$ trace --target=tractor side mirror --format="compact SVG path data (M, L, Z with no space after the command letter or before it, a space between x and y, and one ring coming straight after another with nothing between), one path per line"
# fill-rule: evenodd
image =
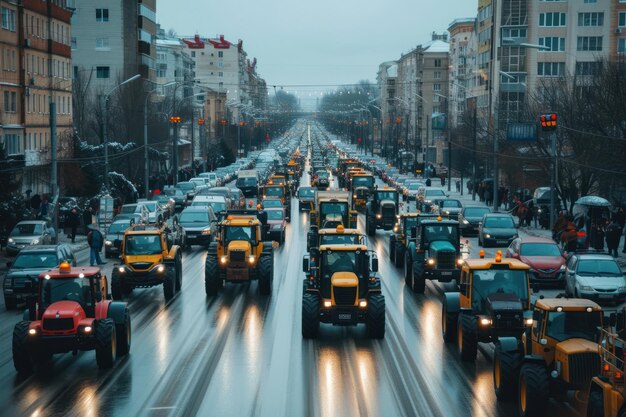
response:
M374 272L378 272L379 265L378 264L378 258L376 257L372 257L371 262L371 271Z
M310 260L309 256L305 255L302 260L302 268L303 272L308 273L310 270Z

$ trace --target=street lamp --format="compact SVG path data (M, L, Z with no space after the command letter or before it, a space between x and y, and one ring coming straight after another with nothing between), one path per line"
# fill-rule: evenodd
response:
M176 116L172 115L169 120L172 124L174 128L173 137L173 185L176 185L178 181L178 125L180 124L181 120L180 116ZM201 96L206 94L206 92L202 92L183 97L180 101L179 104L189 99L196 97ZM192 130L193 128L193 110L192 106ZM193 165L193 152L191 156L192 160Z
M451 182L452 160L452 155L451 157L452 152L450 132L449 126L450 110L450 104L449 106L450 101L449 97L438 93L434 93L434 95L443 98L446 102L446 112L445 127L448 145L448 155L447 159L448 169L448 191L451 191Z
M105 94L104 99L104 124L103 128L104 146L104 156L105 160L104 179L105 188L108 190L109 183L108 178L109 167L108 148L108 104L110 95L118 88L141 77L141 74L136 74L111 89Z

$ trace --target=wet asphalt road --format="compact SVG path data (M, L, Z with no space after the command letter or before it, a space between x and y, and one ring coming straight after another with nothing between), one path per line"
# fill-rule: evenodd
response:
M402 272L387 262L388 233L379 231L369 245L378 252L387 310L386 338L380 341L369 340L363 326L345 328L322 325L318 340L303 341L300 331L301 290L301 260L306 248L305 237L309 216L294 211L285 246L276 250L273 294L267 298L258 294L257 285L227 285L217 298L207 299L203 287L205 251L195 247L183 256L183 289L168 305L164 301L161 287L135 290L129 299L133 329L131 353L109 370L98 370L94 352L56 355L49 367L26 379L19 379L13 367L11 352L11 332L22 313L0 311L0 416L370 416L515 416L515 405L497 403L492 386L491 360L481 352L475 365L461 363L453 346L444 345L440 332L441 306L437 284L428 283L425 295L415 295L405 288ZM579 415L570 404L552 402L545 414L556 417ZM87 252L82 252L80 261L87 262ZM110 259L106 271L109 275L113 263ZM473 250L477 250L476 239L471 239Z

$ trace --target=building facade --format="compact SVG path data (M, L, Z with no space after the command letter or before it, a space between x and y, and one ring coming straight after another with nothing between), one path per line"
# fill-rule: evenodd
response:
M7 153L24 159L24 171L21 179L23 190L41 194L56 191L51 186L50 162L55 141L57 159L71 155L72 109L72 89L70 33L71 10L65 0L23 0L19 1L0 1L2 17L2 28L0 32L1 63L0 94L2 101L0 127L0 137ZM51 122L53 118L56 126L56 141L52 140ZM54 117L50 116L54 109Z

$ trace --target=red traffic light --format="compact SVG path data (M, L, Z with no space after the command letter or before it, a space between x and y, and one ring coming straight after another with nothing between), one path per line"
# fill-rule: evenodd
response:
M544 114L540 115L540 121L542 130L548 131L551 130L555 130L557 127L557 114L555 113L551 113L549 114Z
M169 119L171 123L175 124L179 124L181 121L181 120L180 116L171 116Z

